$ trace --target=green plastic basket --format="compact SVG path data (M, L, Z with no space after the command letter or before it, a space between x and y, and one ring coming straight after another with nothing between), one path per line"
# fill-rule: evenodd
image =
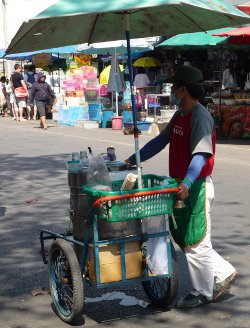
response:
M136 219L165 214L169 214L173 212L174 194L172 193L165 193L163 194L154 194L147 196L136 196L132 198L126 199L121 198L117 200L110 200L104 201L95 209L99 220L102 219L113 222ZM174 179L163 176L151 175L142 175L143 184L143 188L139 190L136 182L134 189L121 191L120 190L123 180L116 181L112 182L112 192L96 190L94 189L94 185L87 185L83 187L84 192L88 195L90 206L100 197L111 196L116 196L148 191L155 191L165 189L174 188L178 186Z

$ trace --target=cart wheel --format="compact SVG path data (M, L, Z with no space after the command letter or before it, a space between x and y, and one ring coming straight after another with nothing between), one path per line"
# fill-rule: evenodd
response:
M49 274L49 283L51 295L58 315L64 322L69 323L73 322L82 314L84 302L83 282L81 272L77 258L74 251L69 242L62 240L57 240L52 243L49 252L48 262Z
M162 278L145 281L142 282L143 287L146 294L151 302L155 305L159 307L166 307L172 304L175 299L177 295L178 287L178 269L177 258L175 250L173 245L171 241L172 268L172 278Z

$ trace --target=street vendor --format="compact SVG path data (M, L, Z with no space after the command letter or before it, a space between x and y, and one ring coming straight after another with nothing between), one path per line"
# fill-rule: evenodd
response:
M174 208L174 212L169 221L171 233L175 241L183 250L187 260L192 286L190 293L177 301L177 308L190 308L221 300L230 290L231 286L237 275L235 268L221 257L213 248L211 242L211 228L210 211L212 202L214 198L214 188L211 176L214 164L215 148L215 127L212 117L205 107L198 102L203 92L203 77L201 71L194 67L188 66L179 66L174 76L167 81L173 83L171 92L173 97L179 102L179 108L165 129L155 138L150 141L140 150L141 162L149 159L161 151L169 142L169 175L177 180L179 191L176 195L177 199L184 201L184 206L180 208ZM129 166L135 164L135 154L126 160Z

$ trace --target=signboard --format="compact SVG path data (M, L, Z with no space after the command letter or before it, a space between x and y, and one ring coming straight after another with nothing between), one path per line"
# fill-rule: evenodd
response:
M250 106L246 105L231 105L233 106L226 105L222 105L220 110L218 105L212 105L212 115L214 119L215 123L220 123L221 134L225 137L236 138L250 138Z
M48 67L51 63L52 59L52 55L49 53L41 53L33 55L32 59L32 63L38 68L42 68L44 69Z

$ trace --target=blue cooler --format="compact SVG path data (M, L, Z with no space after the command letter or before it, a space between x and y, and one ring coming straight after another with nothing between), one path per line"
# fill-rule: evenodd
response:
M133 121L133 116L132 111L123 111L122 113L123 119L123 123L132 123Z
M114 116L114 112L111 110L103 110L102 115L102 128L107 128L107 123L112 121L112 117ZM110 126L111 128L111 125Z

